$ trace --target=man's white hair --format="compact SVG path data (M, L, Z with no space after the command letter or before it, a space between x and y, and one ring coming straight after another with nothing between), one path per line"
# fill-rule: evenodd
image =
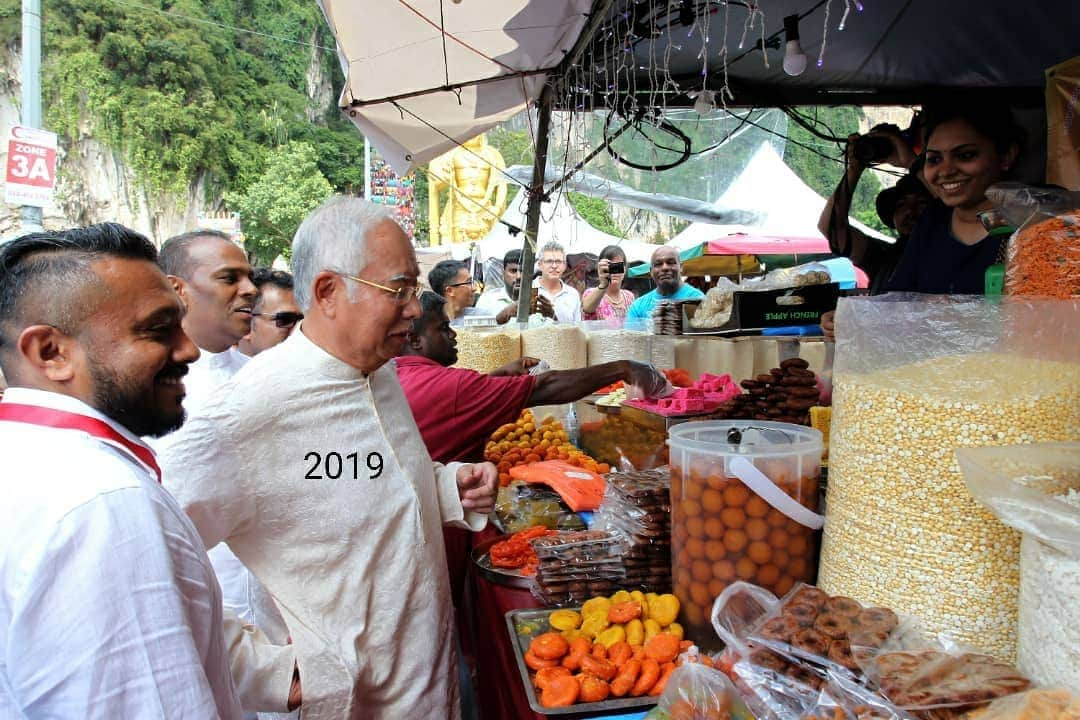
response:
M366 243L369 233L384 220L394 221L393 215L386 207L355 197L338 195L332 197L309 214L297 229L292 244L291 268L294 278L294 292L297 303L303 312L308 312L312 301L312 285L316 274L326 270L358 276L367 264ZM359 289L348 283L350 298L355 299L354 294Z
M546 252L559 252L565 256L565 250L563 246L557 242L553 241L549 241L540 248L540 257Z

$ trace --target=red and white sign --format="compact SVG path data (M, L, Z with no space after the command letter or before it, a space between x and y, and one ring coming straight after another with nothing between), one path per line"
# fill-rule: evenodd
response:
M52 203L55 180L57 134L48 131L16 125L12 127L8 138L6 178L4 195L6 204L44 207Z

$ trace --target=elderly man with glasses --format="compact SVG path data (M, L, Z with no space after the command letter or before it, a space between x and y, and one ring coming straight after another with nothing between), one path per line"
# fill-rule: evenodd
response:
M176 495L209 547L224 540L268 589L288 623L303 685L304 720L358 718L459 718L453 615L441 528L446 525L482 530L493 507L498 482L493 464L432 463L390 361L400 353L420 308L417 300L419 267L410 241L385 208L356 198L334 197L304 219L294 238L292 260L296 297L306 319L280 346L253 358L217 396L178 433L179 439L162 458L166 487Z
M540 295L547 298L554 307L556 319L561 322L582 322L581 296L576 289L566 284L562 279L562 275L566 268L565 249L556 242L548 242L540 248L540 260L541 278L539 290Z

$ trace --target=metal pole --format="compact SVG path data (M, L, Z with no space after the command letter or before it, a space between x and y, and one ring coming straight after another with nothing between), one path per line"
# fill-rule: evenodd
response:
M21 125L33 128L41 128L41 99L40 76L41 54L41 0L22 0L22 102ZM42 208L33 206L23 206L21 212L22 227L25 232L42 230Z
M535 262L535 250L533 246L538 233L541 205L544 199L544 177L547 163L550 123L553 100L552 88L550 82L543 87L538 103L538 125L532 182L527 209L525 237L521 261L522 278L519 295L517 318L518 322L527 322L530 311L532 282Z
M364 199L371 202L371 148L370 143L366 137L364 139Z

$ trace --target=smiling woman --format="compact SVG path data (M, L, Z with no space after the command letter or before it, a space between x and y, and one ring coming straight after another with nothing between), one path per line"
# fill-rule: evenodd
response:
M958 293L979 294L984 293L986 269L1000 260L1006 240L987 234L978 213L993 206L984 193L990 185L1007 177L1019 154L1022 134L1007 108L959 106L927 108L925 122L926 144L924 178L937 200L924 214L915 228L889 286L889 290L950 294Z

